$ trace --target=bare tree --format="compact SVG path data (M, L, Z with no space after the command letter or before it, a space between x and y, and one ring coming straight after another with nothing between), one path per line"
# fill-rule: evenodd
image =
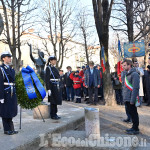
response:
M78 27L80 31L79 36L80 36L82 41L83 41L84 45L85 52L87 64L89 65L89 47L93 46L94 42L94 41L90 39L94 39L95 34L94 30L95 32L94 28L96 26L92 23L94 22L90 20L92 19L88 19L93 15L89 12L91 11L89 10L85 7L82 8L78 11L80 11L77 16L77 27Z
M30 8L31 0L25 1L27 0L13 0L9 1L1 0L1 3L3 8L4 24L5 24L4 31L4 38L0 40L4 43L7 44L8 44L13 57L13 65L16 71L19 71L21 63L21 37L25 30L29 29L32 25L33 27L33 16L30 16L31 11L35 10L37 8L35 7ZM32 18L32 22L31 20Z
M113 7L114 14L110 17L112 17L115 23L116 24L113 24L112 28L115 30L124 32L128 37L128 39L131 43L132 42L136 40L140 40L140 39L145 37L150 31L149 25L150 27L150 22L149 15L146 13L149 11L150 5L150 0L118 0L120 1L115 1L114 8ZM116 17L116 14L120 14L118 15Z
M65 52L71 49L66 46L68 42L70 42L75 35L75 27L72 23L71 17L74 10L74 7L69 6L69 0L52 0L52 2L49 1L49 5L43 9L44 12L42 18L43 18L43 22L42 26L43 28L49 36L48 36L49 41L52 43L53 49L53 53L57 58L57 66L58 68L62 68Z
M105 65L106 71L105 71L103 76L104 78L104 97L107 105L113 105L115 102L114 94L113 89L111 82L110 69L108 52L109 36L109 24L111 12L114 1L115 0L111 0L109 4L109 0L92 0L93 4L93 6L95 22L96 27L99 38L99 40L101 47L104 46L104 52L107 60Z

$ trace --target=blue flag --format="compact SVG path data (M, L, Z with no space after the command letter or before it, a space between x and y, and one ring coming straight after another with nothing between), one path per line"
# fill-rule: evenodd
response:
M132 43L133 42L125 43L124 44L124 57L127 58L138 57L145 56L145 45L144 41L138 42L139 41Z
M118 48L119 54L122 58L122 54L121 47L120 40L118 40Z

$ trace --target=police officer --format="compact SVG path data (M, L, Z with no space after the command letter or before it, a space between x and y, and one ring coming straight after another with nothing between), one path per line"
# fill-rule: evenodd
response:
M53 119L57 120L61 118L61 116L60 118L57 114L58 109L57 111L57 105L61 105L62 103L61 93L60 88L59 81L60 83L60 76L58 71L55 66L57 61L56 57L54 56L50 56L48 60L46 71L46 87L48 91L48 102L50 102L50 111L51 119Z
M2 53L1 54L1 60L3 63L0 67L0 117L2 117L2 121L4 130L4 134L11 135L16 134L19 132L14 130L14 125L12 119L14 117L17 115L17 101L15 85L15 70L10 67L11 63L11 57L12 57L10 53L8 52L4 52Z

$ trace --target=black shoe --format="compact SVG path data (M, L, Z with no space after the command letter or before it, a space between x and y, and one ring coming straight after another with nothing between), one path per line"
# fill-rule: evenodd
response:
M126 129L126 133L127 132L135 130L132 128L128 128L130 129Z
M133 123L132 122L130 119L124 119L123 122L129 123Z
M4 131L4 134L9 135L13 135L15 133L12 131Z
M94 102L90 102L89 105L95 105Z
M71 100L66 100L69 101Z
M86 104L90 104L91 103L87 101Z
M124 105L123 101L122 103L121 101L120 105Z
M150 106L149 102L146 106Z
M139 130L132 129L132 130L125 132L130 135L134 135L139 134Z
M11 131L15 134L18 134L18 131Z
M77 103L78 103L78 101L74 102Z
M62 118L58 116L57 116L53 117L50 118L56 120L58 120Z
M97 105L97 102L94 102L94 105Z

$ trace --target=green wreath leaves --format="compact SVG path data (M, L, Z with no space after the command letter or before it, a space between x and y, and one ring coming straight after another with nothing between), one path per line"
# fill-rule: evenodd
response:
M27 109L32 109L36 107L41 104L42 98L40 94L35 85L34 83L34 86L35 90L37 97L38 98L33 99L29 99L28 97L24 83L21 72L19 72L16 76L16 91L18 102L18 103L22 108ZM41 83L44 85L44 83L42 79L37 75Z

